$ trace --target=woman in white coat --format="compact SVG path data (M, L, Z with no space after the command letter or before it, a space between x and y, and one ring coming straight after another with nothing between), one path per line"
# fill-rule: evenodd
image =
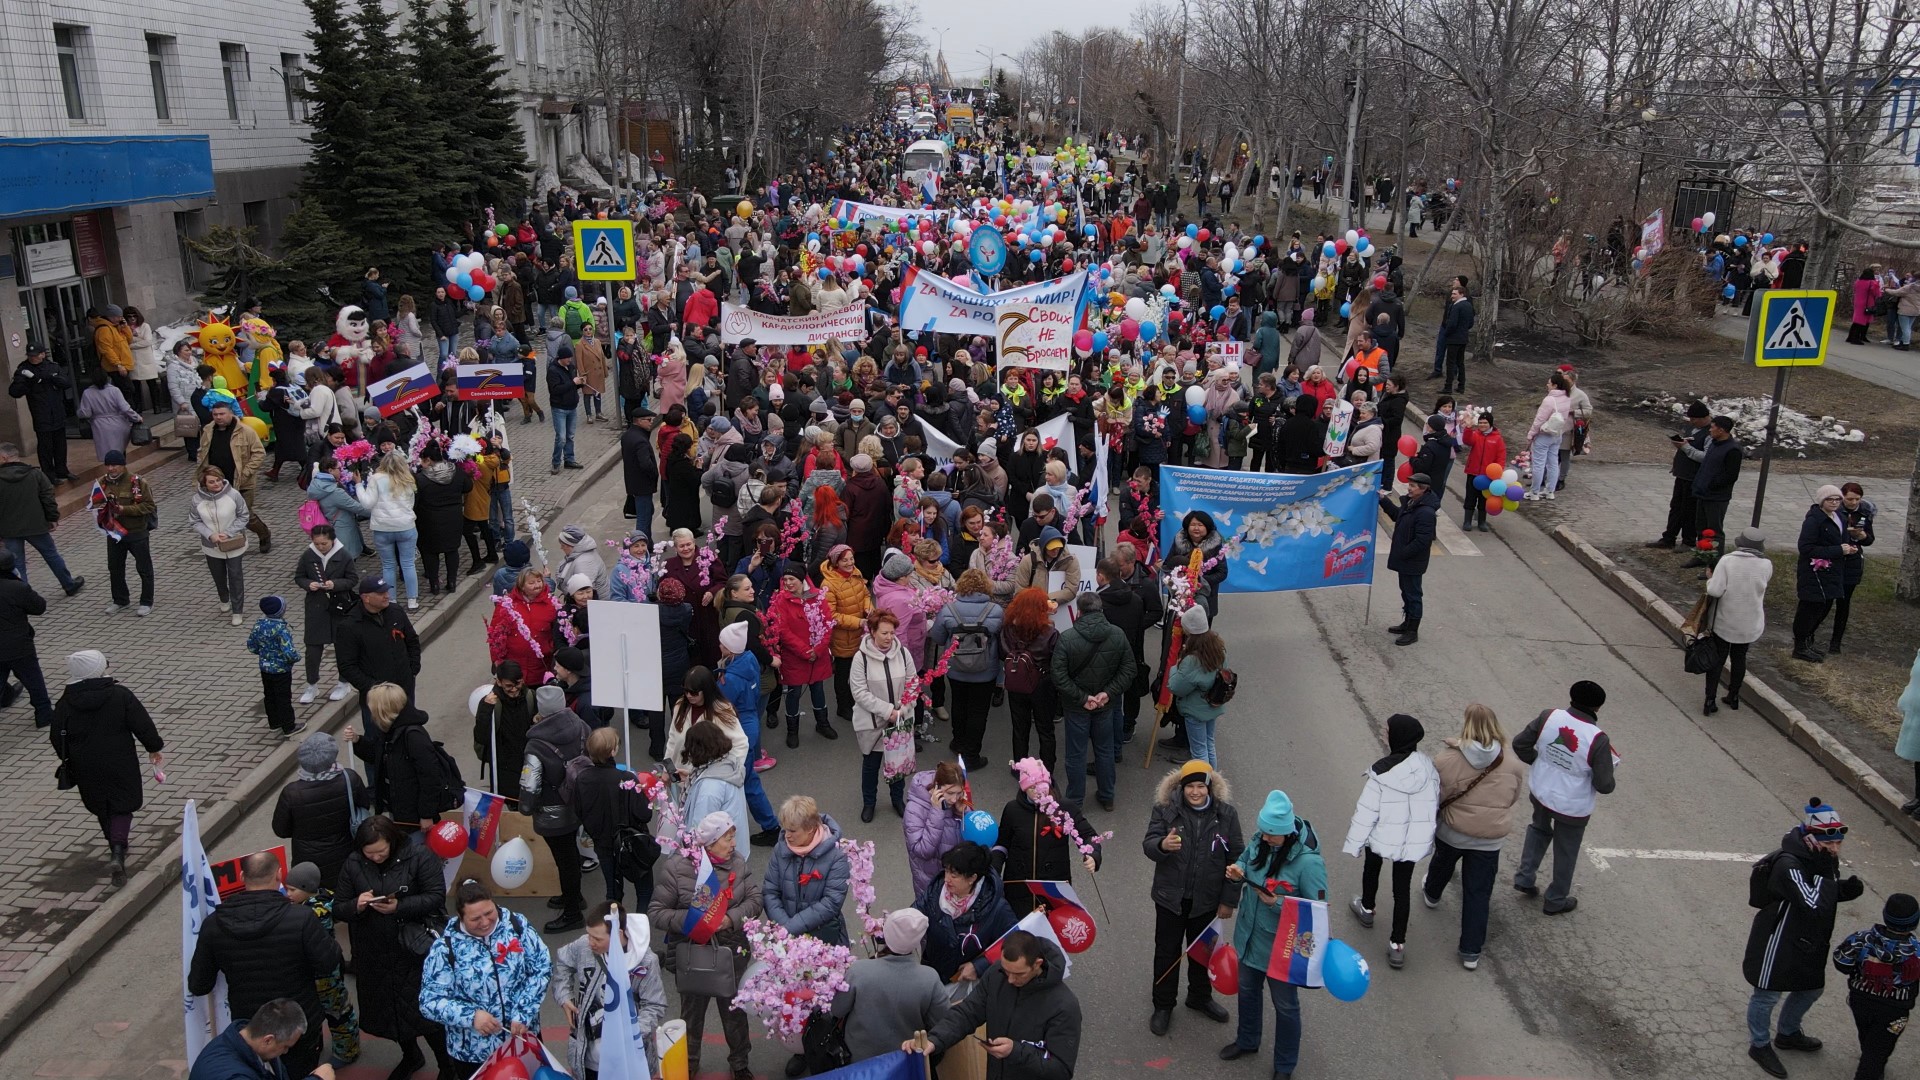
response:
M1382 863L1392 862L1393 921L1388 956L1390 967L1404 966L1404 946L1410 905L1412 876L1416 863L1432 851L1437 822L1440 780L1433 762L1416 748L1424 736L1424 727L1411 715L1395 714L1387 722L1388 753L1370 767L1342 850L1349 855L1364 855L1362 891L1349 905L1363 926L1371 929Z
M1549 379L1547 392L1540 402L1528 431L1529 458L1531 471L1530 488L1525 497L1527 501L1554 500L1560 473L1559 452L1563 438L1571 435L1573 429L1571 384L1562 373L1556 372Z
M1714 660L1706 675L1704 714L1711 715L1718 711L1716 700L1721 667L1731 658L1731 670L1728 692L1722 700L1731 708L1738 709L1749 647L1763 635L1765 627L1764 599L1775 567L1764 553L1765 536L1759 529L1746 528L1736 537L1733 550L1717 561L1705 590L1715 601L1710 630L1715 649Z

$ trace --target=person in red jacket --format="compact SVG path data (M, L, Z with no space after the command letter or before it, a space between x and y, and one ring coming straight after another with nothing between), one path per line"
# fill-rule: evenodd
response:
M1479 531L1490 531L1487 521L1487 500L1492 497L1485 489L1476 485L1474 478L1487 476L1488 466L1506 463L1506 442L1496 426L1490 408L1479 413L1473 426L1464 432L1462 438L1469 450L1463 495L1464 513L1462 529L1474 528L1477 515Z
M710 287L701 287L693 290L686 303L683 314L683 333L691 334L691 328L695 326L710 327L715 323L719 313L718 299Z
M552 657L561 644L557 623L560 610L550 595L548 584L539 571L529 568L519 574L512 589L494 598L495 609L487 630L490 664L496 668L505 660L518 661L528 686L544 685L551 677Z
M809 585L801 561L786 561L779 587L767 609L764 644L772 655L783 691L786 721L790 734L798 731L800 701L803 690L810 692L817 732L827 739L837 738L826 708L825 683L833 674L830 644L836 618L825 595Z

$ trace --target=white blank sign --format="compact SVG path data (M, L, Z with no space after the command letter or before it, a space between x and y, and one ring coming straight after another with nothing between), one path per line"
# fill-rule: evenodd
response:
M657 605L597 600L588 604L588 622L591 634L590 671L593 684L593 699L595 706L638 710L665 711L659 612Z

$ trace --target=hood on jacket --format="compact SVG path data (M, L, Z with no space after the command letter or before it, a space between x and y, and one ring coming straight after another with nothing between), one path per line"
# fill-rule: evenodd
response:
M1037 937L1036 943L1045 962L1040 972L1023 987L1009 989L1024 996L1029 996L1063 987L1068 960L1063 951L1051 941L1043 937Z
M389 739L396 737L405 726L418 726L424 729L429 719L428 714L413 706L409 705L402 708L401 712L395 716L390 725L387 735Z
M0 465L0 483L16 483L31 480L31 474L35 471L33 466L23 461L14 461Z
M1485 770L1499 757L1502 747L1500 743L1485 744L1469 740L1459 740L1456 747L1471 767L1477 770Z
M447 484L453 481L456 467L452 462L442 461L436 461L420 466L420 472L425 478L436 484Z
M821 857L837 849L837 845L842 837L842 830L831 815L823 812L821 816L821 824L827 831L828 835L803 858L814 858ZM783 832L781 838L775 844L773 859L799 859L804 857L795 854L789 846Z
M1383 787L1409 795L1419 794L1431 789L1437 790L1439 782L1437 771L1428 758L1415 752L1383 773L1378 773L1374 777Z
M699 769L689 782L689 786L700 779L718 779L738 786L744 786L745 775L743 763L734 760L731 754L720 758Z
M1261 328L1268 329L1277 329L1278 323L1277 314L1273 311L1269 310L1261 315L1260 322Z
M884 664L903 655L906 647L897 632L894 647L890 650L883 652L874 644L870 635L862 637L859 647L859 652L874 662Z
M1155 804L1163 806L1184 805L1184 800L1179 790L1179 782L1186 769L1182 766L1168 771L1162 777L1155 788ZM1222 773L1214 771L1211 776L1211 785L1212 797L1217 802L1231 803L1231 791L1229 783Z
M584 752L584 744L590 730L583 720L570 708L564 708L539 719L526 733L529 740L538 739L554 746L564 755L570 746L577 746L580 752Z
M112 689L117 681L108 675L67 684L62 700L71 700L76 708L91 711L104 707L112 695Z
M1371 770L1377 774L1385 774L1399 765L1416 750L1425 733L1423 725L1409 714L1395 713L1388 718L1387 729L1389 753L1375 762Z

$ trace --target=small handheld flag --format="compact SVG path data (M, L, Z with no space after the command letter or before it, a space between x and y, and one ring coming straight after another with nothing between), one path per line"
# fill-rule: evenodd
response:
M390 416L438 396L439 390L431 370L423 363L397 373L388 375L372 386L369 398L383 417Z

